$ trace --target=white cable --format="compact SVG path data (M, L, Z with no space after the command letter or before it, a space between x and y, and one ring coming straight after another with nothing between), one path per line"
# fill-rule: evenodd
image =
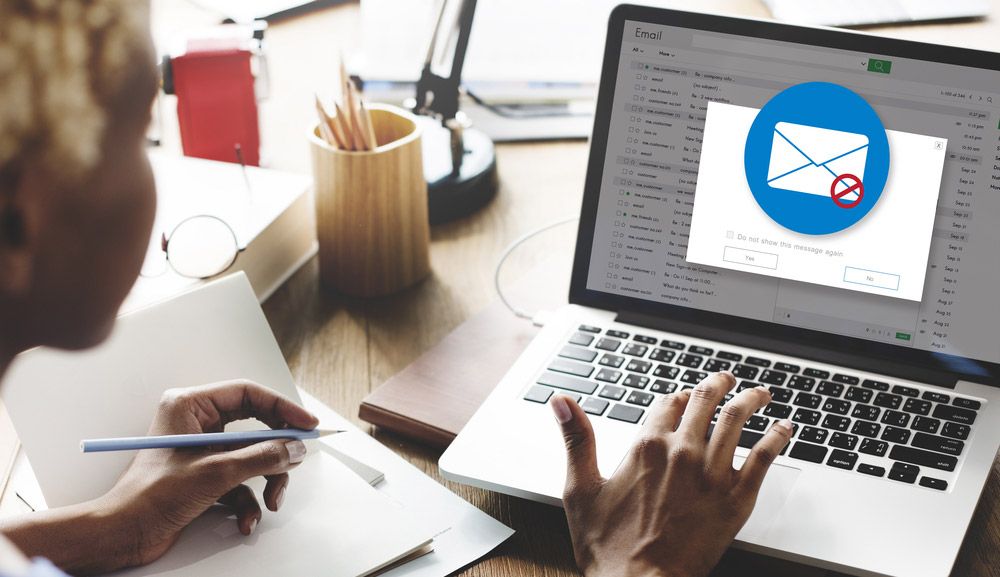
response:
M497 262L494 273L494 284L497 295L508 310L517 317L524 319L540 324L534 320L541 316L538 314L530 314L514 306L505 296L500 283L500 276L502 268L506 261L516 248L528 240L544 232L562 225L579 220L579 216L571 216L547 224L541 227L531 231L521 236L508 245Z

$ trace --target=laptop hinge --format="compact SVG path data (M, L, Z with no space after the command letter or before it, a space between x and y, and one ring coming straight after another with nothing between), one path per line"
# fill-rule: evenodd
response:
M903 379L954 389L958 379L954 374L943 370L911 365L864 356L859 354L839 351L752 334L621 310L616 318L617 322L659 330L768 351L841 366L863 371L892 376Z

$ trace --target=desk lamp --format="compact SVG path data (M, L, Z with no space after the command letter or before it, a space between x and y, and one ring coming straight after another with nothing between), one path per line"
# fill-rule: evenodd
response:
M459 109L461 75L474 17L477 0L443 0L422 72L418 82L414 111L424 119L423 147L425 174L428 185L429 217L431 224L446 222L474 212L490 201L498 189L494 143L482 132L470 127L468 119Z

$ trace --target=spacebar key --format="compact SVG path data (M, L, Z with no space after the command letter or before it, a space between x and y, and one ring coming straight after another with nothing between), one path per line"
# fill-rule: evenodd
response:
M912 464L930 467L946 471L954 471L957 464L957 458L952 456L944 455L932 452L905 446L895 445L889 454L890 459Z
M538 378L537 383L540 384L584 394L593 394L597 387L595 383L586 380L550 372L545 372Z
M822 463L828 450L827 447L812 444L799 441L794 444L788 455L793 458L817 463Z

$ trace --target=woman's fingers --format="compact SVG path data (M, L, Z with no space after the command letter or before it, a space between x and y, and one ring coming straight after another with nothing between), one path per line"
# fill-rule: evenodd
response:
M566 481L563 498L571 501L580 498L586 498L603 480L598 469L595 436L589 419L579 405L566 395L558 394L553 397L550 404L555 417L560 426L566 448L567 462Z
M650 409L650 413L643 426L649 433L665 435L675 431L690 400L690 390L684 390L679 392L661 397Z
M276 475L270 475L266 476L267 482L263 494L265 505L268 509L275 512L279 510L284 499L285 494L289 481L289 477L288 473L283 473Z
M717 408L724 397L735 385L735 379L731 373L723 372L709 375L690 391L690 397L677 432L683 436L687 442L697 446L704 446L709 426Z
M771 401L771 393L762 387L753 387L743 390L723 406L719 413L714 429L708 442L707 457L707 465L717 471L731 471L734 456L744 425L751 415Z
M778 456L790 440L793 433L793 426L790 420L784 419L775 423L764 436L754 446L738 474L738 488L748 495L755 497L760 487L766 473L774 459Z
M221 494L253 477L282 475L295 467L306 457L306 448L304 442L297 440L289 441L273 440L256 444L236 450L215 453L205 457L203 463L206 478L209 482L222 483L223 485L214 487L215 492Z
M194 387L180 390L177 394L189 401L197 409L196 414L204 430L219 430L228 422L251 418L255 418L274 428L292 427L306 429L314 429L319 423L316 417L289 399L261 385L246 381L230 381L198 387Z
M237 517L237 521L240 532L244 535L250 535L256 527L261 518L262 512L259 504L253 492L248 486L241 484L219 498L219 502L231 509Z

